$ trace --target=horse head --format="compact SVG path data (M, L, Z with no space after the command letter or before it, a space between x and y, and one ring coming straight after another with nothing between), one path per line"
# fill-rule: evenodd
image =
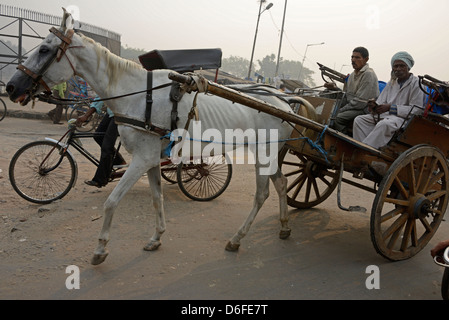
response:
M7 84L6 90L11 100L20 104L25 105L36 95L44 91L51 91L51 87L62 82L66 81L72 77L74 73L73 67L68 59L62 59L62 56L66 54L66 50L70 44L73 33L73 27L74 21L71 15L63 8L64 12L61 25L59 29L51 28L50 33L30 56L26 60L23 64L19 64L18 69Z

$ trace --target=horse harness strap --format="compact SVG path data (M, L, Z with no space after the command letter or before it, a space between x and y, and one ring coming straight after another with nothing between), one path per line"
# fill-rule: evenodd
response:
M62 41L55 55L50 58L41 68L38 72L34 72L21 64L18 65L17 69L23 72L30 77L33 81L33 86L32 90L36 91L37 87L39 84L43 86L47 92L51 94L51 90L43 79L43 75L55 60L58 62L61 60L63 55L66 55L67 48L77 48L75 47L69 47L72 41L74 30L72 29L67 30L66 35L54 27L49 30ZM67 59L75 75L77 74L76 70L71 62L67 56Z
M173 131L177 129L177 123L179 119L178 116L178 102L180 102L185 92L181 88L181 84L178 82L173 82L172 85L170 93L170 100L171 100L173 104L171 114L171 130Z
M20 64L20 65L17 66L17 69L23 72L29 76L33 81L36 84L41 84L49 94L51 94L51 90L44 80L43 79L41 75L35 73L29 69L24 66Z
M167 135L170 131L170 130L151 125L148 127L145 121L143 121L119 115L114 115L114 119L117 124L126 124L134 126L139 128L149 130L147 131L153 132L159 135L163 136Z
M67 36L54 27L53 27L49 30L55 35L62 41L59 47L59 48L56 59L58 63L59 62L71 43L74 32L74 30L72 29L67 30Z
M144 121L127 117L122 115L115 115L114 118L117 123L128 124L157 134L162 136L166 136L170 131L177 129L178 113L177 109L178 103L181 99L183 95L181 88L179 83L175 82L171 83L170 99L173 103L171 114L171 130L166 129L158 127L152 124L151 119L153 100L153 90L165 87L168 85L164 85L154 88L153 87L153 80L152 73L150 70L147 74L147 87L146 100L145 117Z
M177 82L173 82L170 93L170 99L173 104L171 114L171 131L177 129L177 121L179 120L178 115L178 102L181 100L184 93L181 89L181 84ZM150 70L147 74L147 89L146 102L145 119L145 123L146 129L152 127L151 118L153 99L152 95L153 89L153 80L152 73Z
M153 100L152 97L152 87L153 81L152 77L152 73L151 71L147 73L147 87L146 100L145 119L145 128L148 130L151 126L151 117Z

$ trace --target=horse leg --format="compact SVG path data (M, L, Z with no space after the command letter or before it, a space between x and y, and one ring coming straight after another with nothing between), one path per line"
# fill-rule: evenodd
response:
M96 265L101 264L107 258L108 252L106 246L109 241L109 233L114 212L117 206L123 197L146 171L142 167L137 165L137 161L133 159L132 163L125 173L104 204L104 211L105 215L102 229L100 233L98 245L94 252L94 255L91 261L91 264Z
M240 245L240 241L248 232L258 212L269 195L269 175L261 175L259 172L259 166L256 165L256 192L253 207L248 217L244 223L233 237L229 241L226 247L226 251L237 251Z
M279 197L280 213L280 217L281 229L279 237L282 239L286 239L291 235L291 230L288 226L288 213L287 194L286 190L287 186L287 179L281 172L279 168L276 173L270 177L274 185Z
M156 226L155 231L148 244L144 248L144 250L149 251L153 251L158 249L161 244L160 238L165 231L166 226L165 221L164 207L162 189L161 179L160 166L149 169L147 173L153 201L153 205L156 211Z

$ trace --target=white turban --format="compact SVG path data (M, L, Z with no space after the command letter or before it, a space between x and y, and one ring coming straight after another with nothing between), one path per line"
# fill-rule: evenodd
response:
M392 68L395 61L400 60L407 64L408 68L411 69L414 65L415 62L414 61L413 57L408 53L404 51L403 51L396 53L392 58L391 62Z

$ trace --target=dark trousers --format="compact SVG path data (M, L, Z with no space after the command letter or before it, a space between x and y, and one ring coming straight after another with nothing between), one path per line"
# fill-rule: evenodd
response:
M56 107L48 113L49 117L52 119L54 124L58 124L61 120L64 107L62 104L56 104ZM55 97L59 97L59 91L54 89L53 94Z
M104 136L100 136L94 137L95 140L101 148L101 152L99 164L94 177L92 180L97 182L102 185L106 185L108 183L110 175L112 171L112 166L115 164L121 164L125 162L122 156L118 152L115 160L114 157L116 153L115 144L118 134L118 129L113 117L109 117L106 113L98 126L95 132L103 132L106 134Z

